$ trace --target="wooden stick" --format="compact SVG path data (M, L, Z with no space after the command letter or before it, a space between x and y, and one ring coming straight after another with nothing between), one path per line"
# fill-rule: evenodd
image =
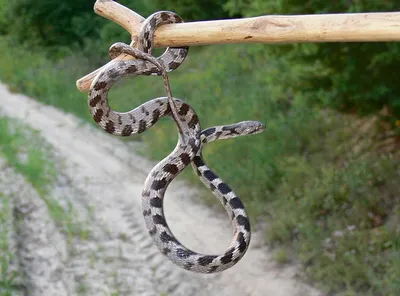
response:
M176 46L188 46L218 44L245 43L286 43L309 42L367 42L400 41L400 12L393 13L336 14L305 15L287 16L263 16L250 18L227 20L164 25L157 30L155 36L155 47Z
M133 36L138 35L141 23L144 21L144 18L135 12L128 8L114 1L110 0L98 0L95 2L94 9L95 13L114 22L118 24L124 28Z
M164 25L155 32L155 47L207 45L211 44L252 43L284 43L307 42L369 42L400 41L400 12L386 13L335 14L286 16L267 16L239 19ZM131 33L133 40L137 37L138 31L144 18L129 9L111 0L97 0L94 9L96 13L119 24ZM88 90L93 79L102 67L77 81L77 88L83 92ZM132 59L126 55L121 55L117 59Z

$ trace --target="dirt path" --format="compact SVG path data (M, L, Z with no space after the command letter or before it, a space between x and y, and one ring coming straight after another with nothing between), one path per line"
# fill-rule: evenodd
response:
M10 117L19 119L36 130L51 144L63 164L59 174L59 186L52 192L59 200L70 201L81 217L86 221L91 234L87 240L74 241L73 245L68 247L67 255L62 253L63 270L66 295L201 295L304 296L322 294L296 280L296 267L281 268L274 263L265 247L262 246L262 235L254 233L250 247L246 255L236 266L225 272L214 275L199 275L182 270L168 261L153 244L146 230L141 212L141 192L144 179L154 164L133 153L140 143L124 143L84 123L75 117L49 106L45 106L25 96L12 94L7 89L5 85L0 84L0 103L5 114ZM216 213L197 201L196 191L180 181L172 183L167 193L165 209L168 222L176 236L190 248L206 253L222 252L230 243L231 229L230 223L225 215Z

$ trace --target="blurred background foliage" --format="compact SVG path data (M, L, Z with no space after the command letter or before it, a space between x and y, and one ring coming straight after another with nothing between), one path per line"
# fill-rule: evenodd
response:
M360 114L376 113L386 107L384 115L395 124L395 118L400 117L400 77L396 74L400 57L400 45L396 43L336 43L332 44L300 44L269 47L258 47L251 53L254 58L265 62L277 56L285 55L286 59L298 66L299 75L296 80L296 88L302 92L310 103L317 103L344 111ZM83 47L90 49L97 48L100 44L103 49L114 40L128 40L129 36L114 24L93 14L93 1L62 1L44 0L39 2L32 0L20 0L10 1L0 0L0 34L11 34L17 41L34 46L44 46L49 49L55 47L59 54L60 48L77 50ZM255 16L267 14L307 14L320 13L393 11L400 10L400 1L361 0L355 1L292 0L288 1L238 0L198 1L180 0L163 1L125 0L120 3L133 8L142 15L148 15L155 11L165 9L177 11L187 20L200 20Z
M252 137L218 142L206 148L205 156L215 171L236 190L244 200L253 221L269 221L265 239L279 250L276 259L280 262L301 261L306 277L324 290L339 295L400 295L400 201L398 180L400 176L400 74L400 43L315 43L282 45L230 45L192 48L188 58L179 70L170 74L174 94L190 103L198 113L204 127L252 119L266 122L267 130L263 134ZM108 46L117 41L130 41L130 35L117 25L92 13L94 1L28 0L0 1L0 79L8 84L12 90L23 92L47 104L51 104L91 122L85 101L86 95L76 91L75 80L106 62ZM345 1L301 0L219 0L215 1L185 0L122 0L118 1L144 16L163 9L175 11L188 21L256 16L270 14L299 14L400 11L400 1L364 0ZM111 105L118 110L127 111L144 101L164 94L162 80L156 77L139 77L119 84L111 90ZM166 155L176 143L174 125L169 121L162 120L141 138L153 148L143 152L157 160ZM192 172L187 172L186 177L196 182Z

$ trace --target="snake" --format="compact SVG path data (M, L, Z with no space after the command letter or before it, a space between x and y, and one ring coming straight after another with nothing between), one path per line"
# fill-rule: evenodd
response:
M137 59L131 60L120 60L112 62L96 75L91 85L88 96L88 104L90 113L94 121L104 130L113 135L125 137L139 134L149 129L163 117L170 117L177 123L178 131L178 142L174 150L151 170L144 183L142 194L142 211L147 229L155 244L164 255L175 264L189 271L209 274L223 271L235 265L247 251L251 236L250 222L243 203L227 184L220 179L208 166L204 160L202 154L203 149L207 144L217 140L227 139L239 136L261 133L265 128L265 124L257 121L244 121L228 125L216 126L201 130L200 121L194 109L187 103L172 96L166 72L178 68L176 63L183 62L182 55L176 53L172 55L168 52L170 48L160 57L156 58L151 55L152 49L135 48L119 42L110 47L110 57L114 57L122 53L130 54ZM165 193L169 185L190 163L201 180L221 202L232 222L233 228L233 237L227 250L220 255L210 255L198 253L187 248L174 236L167 223L164 213L163 203ZM128 112L118 112L110 108L108 101L108 93L113 84L125 76L134 77L140 75L162 75L168 96L155 98L144 103ZM141 38L147 38L154 35L155 28L162 23L175 22L179 19L174 13L165 11L153 14L144 22L140 34ZM138 41L142 44L151 44L151 41Z

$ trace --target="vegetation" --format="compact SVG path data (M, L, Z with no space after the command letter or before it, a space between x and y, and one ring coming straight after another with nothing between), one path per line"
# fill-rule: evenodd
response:
M23 127L15 122L12 122L7 118L1 115L0 120L0 154L7 159L9 164L15 168L17 172L18 172L25 176L30 183L42 194L48 193L49 186L53 180L55 175L53 166L49 158L49 150L43 148L43 141L39 136L38 132Z
M17 275L16 271L11 270L10 266L13 260L13 255L10 249L9 243L8 239L10 234L9 232L11 221L12 221L10 205L10 199L4 195L0 191L0 296L13 296L13 291L17 290L15 279Z
M396 43L356 44L318 44L274 46L246 45L193 48L185 64L171 75L173 94L191 104L199 115L203 127L254 119L264 122L268 128L263 134L213 143L205 149L205 158L212 168L239 193L254 220L264 218L270 223L266 233L267 241L277 247L276 259L283 264L296 259L303 264L306 275L325 290L343 295L400 295L400 200L397 182L400 176L400 156L397 152L400 127L400 76L395 74L399 65L400 46ZM54 37L41 40L40 34L24 38L25 44L18 43L22 35L10 28L0 40L0 79L8 83L13 90L24 92L47 104L51 104L89 120L85 94L80 94L75 87L76 79L98 66L111 42L128 39L125 33L115 25L102 20L85 7L76 12L75 1L63 1L63 13L54 10L52 17L65 18L56 23L46 16L40 24L48 29L46 35L55 32ZM240 0L214 1L215 9L205 10L199 1L142 1L120 1L146 16L156 9L173 9L187 18L201 19L245 16L275 13L289 14L298 13L346 12L400 10L398 1L278 1L248 1ZM140 77L122 82L111 90L111 105L117 110L126 111L149 99L165 94L160 77ZM169 153L176 142L175 129L171 121L161 120L151 131L143 134L143 139L150 147L144 153L158 159ZM0 4L0 16L13 16L18 2L21 8L34 1L14 1L12 5ZM84 34L73 22L74 17L84 19L89 30ZM36 3L26 13L36 15L43 12L41 3ZM27 18L26 23L34 32L42 30L34 27L39 24ZM62 22L75 32L73 38L62 30ZM198 183L193 173L188 172L187 177ZM356 114L371 115L361 119ZM350 115L336 111L349 111ZM92 49L100 54L93 56ZM61 41L68 36L69 42Z
M305 93L309 103L319 103L324 106L333 107L339 110L360 114L375 114L385 107L388 112L385 119L394 124L396 119L400 118L400 77L393 76L399 64L400 43L336 43L334 44L306 44L285 46L276 50L277 54L285 54L288 59L299 67L303 68L299 76L296 87ZM400 1L371 1L367 0L355 1L334 1L329 2L321 0L301 1L296 0L284 1L254 1L234 0L226 5L231 13L242 12L244 16L256 15L264 12L283 14L341 13L346 12L352 13L363 12L400 11Z
M9 119L5 117L0 117L0 156L6 158L8 162L15 170L23 175L35 188L47 205L50 214L58 226L67 234L68 238L77 237L85 239L88 235L88 231L79 222L77 218L77 214L70 203L65 207L59 203L59 201L51 197L50 192L51 187L55 179L56 174L52 159L50 147L43 141L38 132Z
M291 83L291 95L303 95L307 102L359 114L377 114L385 107L384 118L393 125L400 116L400 76L392 74L397 71L399 63L400 45L396 43L338 43L334 44L300 44L268 47L264 46L256 47L250 52L255 64L262 68L269 64L271 59L283 56L286 62L297 68L297 75ZM92 9L94 1L57 1L47 0L38 2L33 0L22 0L10 1L0 0L0 33L12 35L14 39L32 46L45 46L47 51L56 56L79 50L88 56L94 51L105 56L108 46L116 41L129 40L129 36L115 24L95 15ZM260 15L267 14L303 14L324 13L398 11L400 7L400 1L361 0L357 1L334 1L314 0L306 1L292 0L288 1L238 0L198 1L176 0L163 1L125 0L120 2L143 15L148 15L157 10L164 9L177 11L187 20L197 20ZM261 83L268 83L268 77L264 75L259 79Z

